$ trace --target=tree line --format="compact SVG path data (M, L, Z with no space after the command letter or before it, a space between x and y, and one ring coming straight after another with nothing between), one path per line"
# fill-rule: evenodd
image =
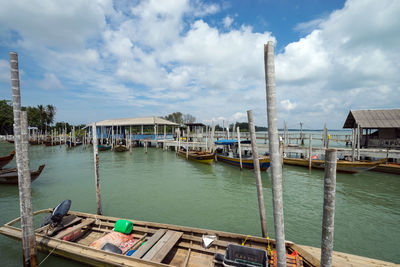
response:
M53 129L64 129L66 126L70 130L72 126L67 123L61 122L57 122L55 126L51 126L53 125L56 112L56 107L52 105L39 105L35 107L33 106L21 107L21 111L27 111L28 125L33 127L37 127L40 132L44 132L49 131ZM13 121L14 123L12 100L0 100L0 134L4 135L7 134L13 134Z

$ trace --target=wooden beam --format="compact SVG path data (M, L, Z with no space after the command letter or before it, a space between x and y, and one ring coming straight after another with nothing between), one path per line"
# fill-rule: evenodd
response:
M165 229L159 229L150 239L135 252L132 256L132 257L136 258L140 258L144 256L151 247L164 235L167 230Z
M81 223L71 228L59 233L53 237L56 238L61 239L70 234L77 231L77 230L81 230L82 228L87 226L95 222L95 220L93 219L87 219Z
M184 232L180 232L169 230L166 233L153 247L142 259L160 263L174 246L179 239L180 239Z

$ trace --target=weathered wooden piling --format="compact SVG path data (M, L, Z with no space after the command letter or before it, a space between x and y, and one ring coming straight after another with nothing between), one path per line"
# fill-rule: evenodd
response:
M311 164L312 158L312 134L310 134L309 137L309 151L308 155L309 153L309 159L308 157L309 161L309 167L310 171L312 167L312 162Z
M12 89L13 101L14 129L14 136L16 155L16 160L18 172L18 181L20 204L21 225L22 231L23 266L37 266L37 254L35 237L32 205L31 184L31 179L29 165L28 145L29 141L28 139L27 112L21 112L21 104L20 87L18 61L18 55L14 52L10 52L11 85Z
M282 185L282 166L279 145L279 140L277 124L276 99L275 74L274 57L274 45L272 41L269 41L267 45L264 46L264 55L265 71L266 85L267 105L268 129L271 172L271 177L273 201L274 219L275 232L277 256L277 266L282 267L286 267L286 251L285 244L284 221L283 208Z
M96 123L93 123L92 127L93 143L94 166L95 176L96 193L97 207L97 213L98 215L102 215L101 195L100 194L100 184L99 169L99 165L98 146L98 141L97 136Z
M188 159L189 147L189 128L188 126L186 133L186 159Z
M267 227L265 211L263 194L260 167L259 161L258 152L256 141L256 135L255 131L254 118L252 110L248 110L247 113L248 117L249 131L250 131L252 151L253 159L254 170L256 181L257 192L259 208L262 235L265 239L268 235L268 232ZM239 132L239 126L238 128L238 134ZM240 140L239 143L240 145Z
M240 133L240 129L241 128L237 127L237 132L238 148L239 156L240 166L240 170L244 169L243 168L242 163L242 155L241 146Z
M361 140L360 135L360 126L361 125L357 124L357 160L360 160L360 138Z
M336 173L337 157L337 153L335 149L327 149L325 155L325 164L324 187L323 217L322 227L321 250L321 267L331 267L332 265L333 239L334 237L334 225L335 203L336 181Z

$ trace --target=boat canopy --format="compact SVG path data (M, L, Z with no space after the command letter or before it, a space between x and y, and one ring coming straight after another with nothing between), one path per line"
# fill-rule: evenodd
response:
M224 139L223 140L219 140L215 141L215 144L218 145L233 145L238 143L238 140ZM239 143L246 144L251 144L251 141L249 140L241 140L241 142Z

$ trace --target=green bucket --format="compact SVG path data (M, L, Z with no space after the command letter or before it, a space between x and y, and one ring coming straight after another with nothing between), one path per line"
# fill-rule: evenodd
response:
M131 221L125 220L117 220L114 227L114 231L119 232L126 234L130 234L133 228L133 223Z

